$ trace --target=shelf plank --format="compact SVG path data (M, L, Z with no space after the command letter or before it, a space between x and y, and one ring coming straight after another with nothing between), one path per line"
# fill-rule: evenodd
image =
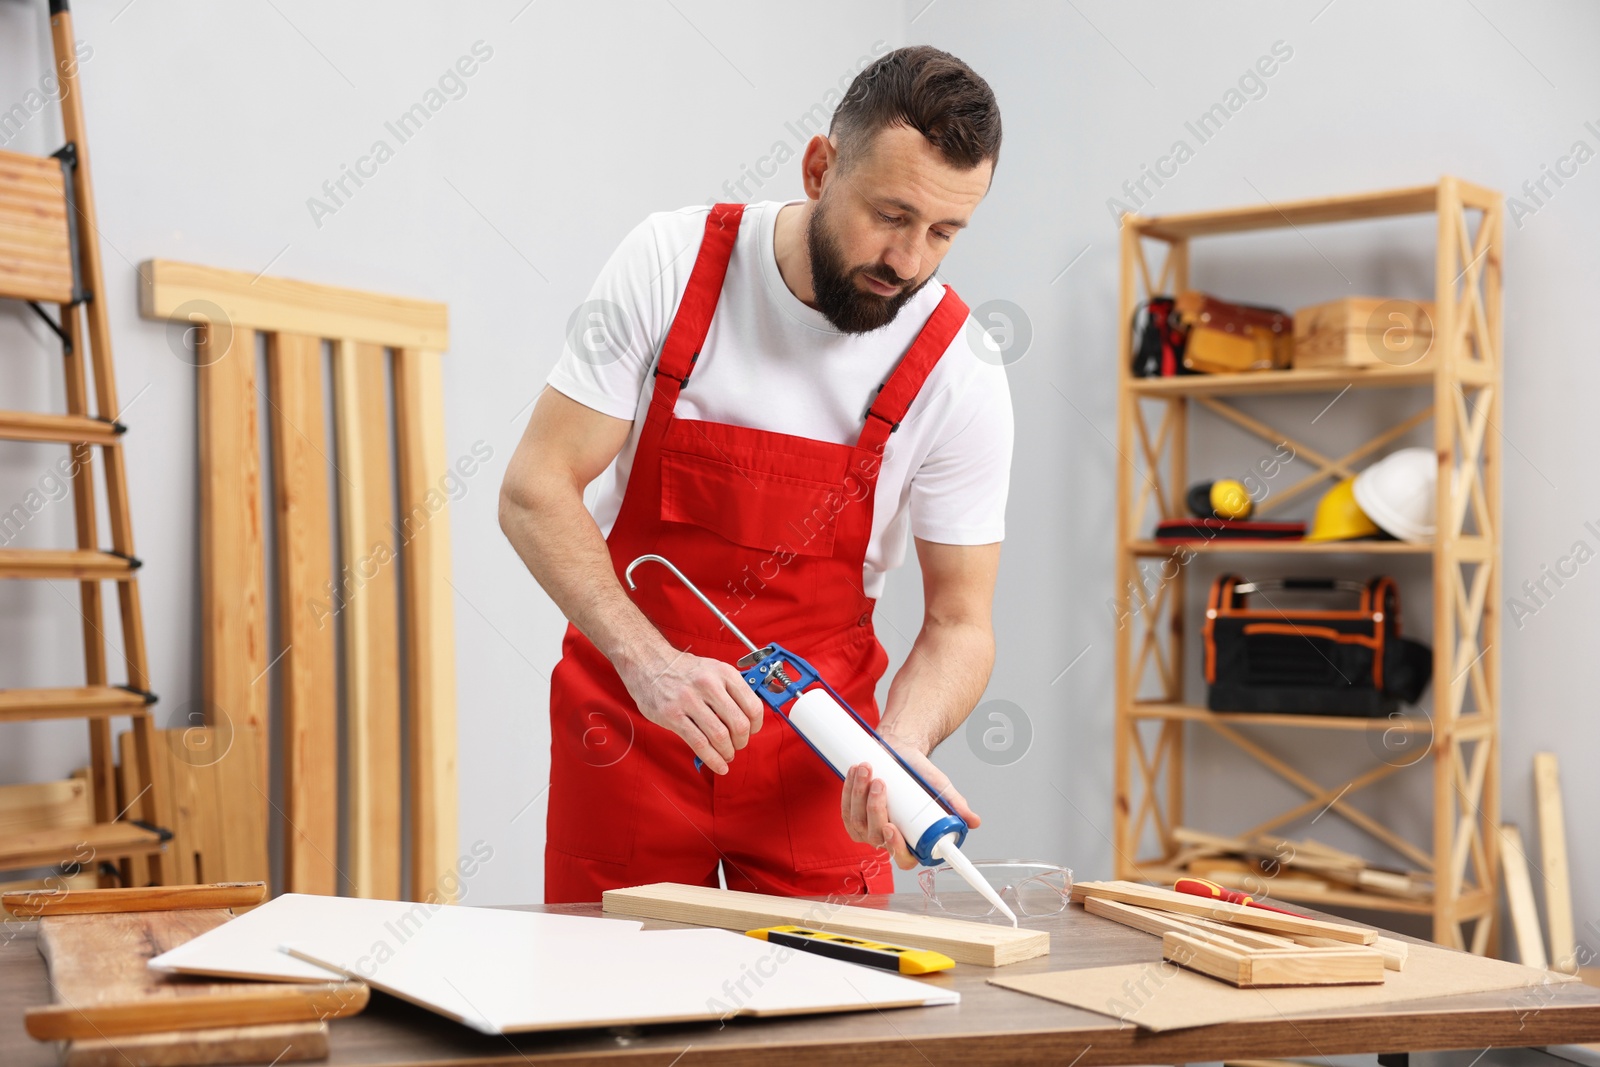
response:
M1166 240L1179 240L1191 237L1429 213L1436 209L1439 199L1439 185L1424 185L1342 196L1286 201L1219 210L1127 219L1145 236Z
M1433 731L1433 722L1425 717L1402 716L1369 718L1365 717L1245 712L1216 712L1201 706L1154 702L1134 702L1129 713L1133 718L1187 721L1214 721L1231 724L1288 726L1306 728L1365 731L1398 731L1410 733L1428 733Z
M1223 553L1228 552L1325 555L1338 554L1425 555L1432 554L1434 545L1399 541L1317 542L1296 539L1282 540L1200 540L1177 542L1164 542L1151 539L1139 539L1130 543L1129 548L1137 556L1164 557L1184 549L1199 553Z
M1431 386L1434 380L1434 371L1430 368L1384 369L1338 368L1308 368L1236 373L1204 374L1130 379L1128 389L1137 396L1158 397L1336 392L1348 388L1394 388Z
M1199 554L1377 555L1431 555L1439 546L1434 543L1417 543L1401 541L1344 541L1318 542L1299 539L1277 540L1235 540L1225 539L1166 542L1141 537L1128 543L1127 548L1135 556L1159 558L1177 554L1184 550ZM1480 561L1489 558L1490 546L1487 540L1477 535L1467 535L1446 543L1444 548L1459 561Z

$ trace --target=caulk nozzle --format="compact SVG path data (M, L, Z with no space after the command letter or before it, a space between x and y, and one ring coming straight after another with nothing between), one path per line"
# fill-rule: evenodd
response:
M971 886L990 902L993 907L1010 919L1011 925L1015 928L1019 926L1017 916L1005 903L998 893L978 871L975 865L961 851L956 842L956 834L950 833L941 838L932 850L935 856L944 860Z

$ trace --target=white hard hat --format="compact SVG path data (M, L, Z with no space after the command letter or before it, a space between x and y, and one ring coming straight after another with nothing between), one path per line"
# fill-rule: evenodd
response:
M1427 542L1434 538L1436 526L1437 455L1432 448L1417 447L1397 450L1370 466L1356 477L1353 488L1356 501L1364 512L1385 531L1400 539L1413 542Z

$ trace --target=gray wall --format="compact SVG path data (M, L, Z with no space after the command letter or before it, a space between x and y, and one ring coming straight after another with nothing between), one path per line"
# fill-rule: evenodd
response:
M510 0L478 6L83 2L78 33L94 50L83 66L122 394L132 400L128 449L154 680L168 717L199 694L193 371L170 352L163 329L136 317L133 263L160 256L447 300L453 321L445 394L451 455L484 439L495 454L453 507L464 846L481 838L495 846L469 897L480 902L533 900L539 894L548 736L543 705L563 621L523 571L495 524L495 489L530 402L558 351L566 318L621 235L649 211L730 196L721 186L798 139L789 127L880 42L930 42L958 53L991 81L1003 106L1008 138L992 192L943 271L971 305L1007 299L1025 312L1033 340L1011 372L1019 452L997 606L998 661L986 699L1012 701L1032 731L1025 754L1007 767L959 734L938 755L986 820L973 853L1059 860L1092 877L1109 871L1113 526L1117 233L1106 203L1159 156L1279 40L1294 53L1142 209L1161 213L1429 182L1448 172L1512 193L1582 141L1600 150L1600 81L1591 59L1600 13L1582 3L1542 4L1535 15L1506 2L1228 4L978 3L948 0L797 6L637 2L616 7ZM1600 162L1592 162L1507 230L1505 488L1507 595L1585 539L1600 510L1591 472L1596 349L1587 323L1599 263ZM1600 597L1586 566L1537 612L1504 632L1505 814L1532 835L1531 754L1548 748L1563 756L1578 920L1600 920L1600 863L1581 815L1600 802L1591 768L1598 728L1587 704L1597 680L1588 646ZM1426 295L1433 273L1428 219L1215 241L1196 250L1195 281L1224 295L1290 307L1352 293ZM71 586L0 586L0 677L17 686L70 678L80 662ZM480 39L494 54L427 126L335 213L314 221L306 203ZM1196 735L1188 796L1195 819L1226 831L1290 794ZM58 404L58 365L38 324L10 308L0 313L8 407ZM1313 422L1327 397L1248 407L1329 450L1401 411L1395 398L1346 400L1335 417ZM43 3L0 2L0 105L20 99L42 74ZM83 759L77 726L4 727L0 780L61 776ZM1336 783L1370 756L1362 739L1263 732L1266 743ZM1414 770L1364 801L1404 832L1423 834L1428 790ZM921 617L914 571L892 578L880 629L898 662ZM0 502L20 499L57 457L36 445L0 447ZM1227 473L1271 449L1226 430L1195 444L1194 473ZM1426 566L1399 563L1412 630L1428 636ZM44 509L18 544L69 543L70 505ZM794 162L744 187L752 199L798 196ZM60 132L47 111L4 148L50 149ZM1314 832L1353 845L1331 816ZM1334 570L1363 577L1373 568L1347 559ZM1196 567L1196 595L1214 569Z

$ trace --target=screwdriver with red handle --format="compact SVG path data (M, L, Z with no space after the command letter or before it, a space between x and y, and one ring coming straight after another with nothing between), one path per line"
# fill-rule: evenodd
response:
M1249 895L1205 879L1186 877L1177 880L1173 887L1175 891L1222 901L1243 906L1249 906L1289 915L1297 915L1297 913L1278 908L1259 902Z

